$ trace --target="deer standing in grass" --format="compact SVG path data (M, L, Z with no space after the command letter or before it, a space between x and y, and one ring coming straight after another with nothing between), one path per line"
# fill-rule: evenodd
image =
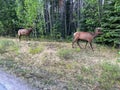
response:
M81 32L83 31L79 32L75 32L74 35L74 39L72 43L72 47L74 48L74 46L73 46L76 41L78 45L81 49L80 43L79 45L79 40L82 40L87 41L85 47L85 49L88 43L89 43L92 50L94 51L92 45L92 40L97 36L100 34L102 34L101 29L102 28L96 28L94 33L86 32Z
M32 31L34 29L30 28L28 29L20 29L18 30L18 34L19 42L21 40L21 36L25 36L28 37Z

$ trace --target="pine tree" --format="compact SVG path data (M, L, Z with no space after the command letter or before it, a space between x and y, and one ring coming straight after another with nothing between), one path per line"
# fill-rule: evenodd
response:
M119 6L117 0L116 1L114 0L106 0L105 5L103 8L104 8L101 25L103 29L103 33L101 37L100 37L98 42L102 42L103 43L111 46L111 45L115 47L119 45L120 43L120 15L119 11L120 13L120 8L118 8Z

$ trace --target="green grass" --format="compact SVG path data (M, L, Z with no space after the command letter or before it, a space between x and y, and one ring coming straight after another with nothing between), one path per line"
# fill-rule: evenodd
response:
M120 51L118 53L120 56Z
M84 73L88 74L92 74L92 67L82 66L81 67L81 72Z
M73 50L71 49L61 49L57 52L58 54L58 56L62 59L73 59Z
M1 41L0 39L0 53L2 54L9 51L18 51L19 48L17 44L11 40L2 39Z
M75 48L74 51L76 52L80 52L82 50L79 48Z
M110 88L114 87L115 84L119 84L120 86L120 79L119 81L120 75L120 66L118 64L114 64L106 62L101 64L102 70L100 77L98 80L98 81L100 84L101 89L104 90L110 90Z
M98 65L99 69L99 72L92 72L95 67L93 68L94 67L89 67L82 65L80 71L81 73L80 74L76 74L76 76L75 76L77 81L82 83L86 83L88 85L93 85L97 82L99 83L98 86L100 90L111 90L111 88L114 88L117 84L119 87L120 83L120 66L118 64L114 64L109 62L103 62L102 64L98 64L99 66Z
M117 62L120 63L120 51L118 51L118 55Z
M41 45L40 45L36 47L31 47L29 51L31 55L32 54L36 54L41 53L44 49L45 48Z
M82 82L84 80L84 76L80 74L79 73L76 77L78 82Z

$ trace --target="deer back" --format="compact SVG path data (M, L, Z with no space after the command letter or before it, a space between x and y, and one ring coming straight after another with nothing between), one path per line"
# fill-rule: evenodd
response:
M81 40L85 40L90 42L94 37L92 36L94 35L88 32L76 32L74 35L74 37Z
M29 30L25 29L19 29L18 34L19 35L29 35L32 31L32 29L27 29Z

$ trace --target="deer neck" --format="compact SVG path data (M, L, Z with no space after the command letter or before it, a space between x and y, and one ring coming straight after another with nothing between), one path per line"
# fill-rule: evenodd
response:
M32 32L32 29L29 29L29 32Z
M95 38L98 34L99 33L94 33L93 38Z

